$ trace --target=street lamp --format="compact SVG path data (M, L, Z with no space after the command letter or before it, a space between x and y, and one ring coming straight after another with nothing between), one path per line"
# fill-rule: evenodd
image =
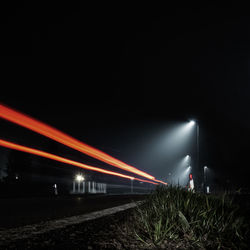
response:
M204 178L204 191L206 194L206 187L207 180L206 176L207 178L206 174L208 167L206 166L204 166L204 172L203 170Z
M78 183L78 191L80 194L80 185L81 181L84 181L84 177L80 174L79 174L75 176L75 181L77 181ZM75 182L73 184L73 193L75 190Z
M84 180L84 177L81 175L76 175L76 179L75 177L76 181L78 181L79 182Z
M191 158L190 155L186 155L184 159L187 164L189 164Z
M200 172L199 167L199 126L198 122L194 120L190 120L189 124L191 125L189 126L193 126L196 125L196 154L197 152L196 159L196 164L197 172L198 174ZM199 177L198 179L200 179Z
M192 126L196 124L197 123L193 120L190 120L189 125Z
M169 180L171 186L172 184L171 172L167 175L169 175Z
M131 183L131 193L133 193L133 185L134 177L132 177L131 179L130 177Z

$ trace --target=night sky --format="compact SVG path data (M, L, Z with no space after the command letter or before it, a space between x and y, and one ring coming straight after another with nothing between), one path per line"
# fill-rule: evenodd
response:
M33 5L22 3L1 8L1 79L0 102L47 123L79 139L163 180L171 167L165 158L168 154L164 152L154 160L148 161L147 155L155 138L159 138L173 123L187 122L191 118L196 118L200 127L200 164L209 166L219 178L227 179L238 185L248 185L250 170L249 160L250 134L249 34L250 18L247 7L228 1L222 6L209 3L198 4L192 3L161 6L137 6L105 4L89 6L81 4ZM0 137L35 147L40 144L34 135L2 121ZM47 150L45 142L43 150Z

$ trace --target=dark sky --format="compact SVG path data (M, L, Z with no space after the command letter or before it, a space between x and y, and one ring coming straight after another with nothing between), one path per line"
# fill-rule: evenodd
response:
M250 18L247 7L228 1L221 6L205 2L201 5L194 3L159 6L110 5L106 4L89 6L82 4L61 3L57 5L32 5L21 3L17 6L7 6L1 9L1 81L0 102L17 109L56 127L137 167L143 169L143 165L138 158L141 152L154 136L159 133L172 122L185 122L190 118L196 118L200 125L201 155L201 163L209 166L221 176L237 182L247 183L250 172L248 158L250 133L249 36L249 26ZM164 161L160 161L157 171L146 169L159 178L165 178L163 173ZM4 138L9 132L2 131Z

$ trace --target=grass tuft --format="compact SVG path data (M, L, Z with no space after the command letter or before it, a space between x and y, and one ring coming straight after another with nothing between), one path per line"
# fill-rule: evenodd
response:
M153 245L157 247L164 247L164 244L175 241L191 248L220 249L242 249L246 246L244 244L248 232L248 228L243 217L238 214L238 207L233 204L231 200L224 195L220 198L197 193L189 192L180 188L172 187L158 187L148 198L143 204L137 207L134 213L134 233L137 238L146 245Z

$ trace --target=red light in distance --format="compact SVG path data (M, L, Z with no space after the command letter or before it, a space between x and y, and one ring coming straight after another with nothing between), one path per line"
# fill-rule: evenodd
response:
M68 164L85 169L103 173L105 174L117 176L123 178L129 179L136 180L153 184L158 185L158 184L152 181L141 179L127 175L122 174L115 172L95 167L88 165L75 161L59 156L49 153L39 150L21 145L0 139L0 146L20 151L40 156L46 158L54 160L60 162Z
M72 137L56 129L30 117L7 107L1 104L0 105L0 118L4 119L17 124L38 133L67 146L79 151L92 157L124 170L128 171L141 176L145 177L145 178L157 181L154 177L123 162L97 149L79 141Z

